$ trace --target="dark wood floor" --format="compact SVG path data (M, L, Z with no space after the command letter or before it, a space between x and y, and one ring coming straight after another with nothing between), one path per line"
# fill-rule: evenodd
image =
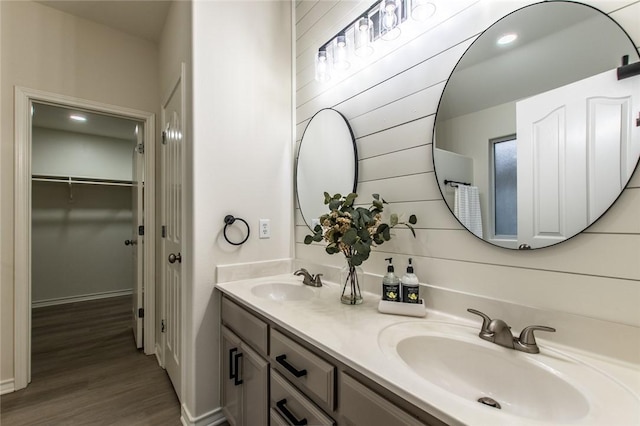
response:
M135 347L131 326L131 297L127 296L34 309L32 316L32 383L25 389L0 397L0 422L3 426L46 425L180 425L180 406L166 372L158 364L155 356L147 356Z

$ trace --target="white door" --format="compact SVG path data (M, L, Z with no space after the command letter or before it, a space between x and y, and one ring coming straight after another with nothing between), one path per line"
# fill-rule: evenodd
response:
M144 188L144 160L143 135L142 122L137 126L137 144L133 151L132 160L132 239L127 241L132 248L133 264L134 265L132 315L133 322L132 327L137 348L143 348L144 286L144 236L141 235L140 228L144 226L143 194Z
M576 234L604 213L631 176L640 151L640 129L633 118L640 112L640 77L635 77L618 81L615 69L526 99L517 103L518 173L518 244L527 244L534 248L559 242Z
M182 294L183 276L182 272L183 242L183 149L183 93L184 65L182 74L164 105L162 112L162 156L163 160L162 181L162 198L163 228L162 250L163 280L163 321L164 337L163 341L164 363L177 395L181 399L181 337Z

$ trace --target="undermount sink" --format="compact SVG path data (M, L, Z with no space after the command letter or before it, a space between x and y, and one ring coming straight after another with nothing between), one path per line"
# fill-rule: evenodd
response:
M464 400L465 409L490 410L498 416L515 416L519 418L553 423L578 421L593 424L631 424L637 423L640 406L640 401L622 385L598 370L561 352L546 348L541 349L541 354L528 354L499 346L478 338L478 330L469 327L445 323L414 322L396 324L386 328L379 334L379 345L384 353L429 385L434 385Z
M266 283L257 285L251 289L252 294L258 297L278 301L295 301L308 300L314 296L314 292L308 287L298 283L295 284L291 283L281 283L278 282L274 283Z

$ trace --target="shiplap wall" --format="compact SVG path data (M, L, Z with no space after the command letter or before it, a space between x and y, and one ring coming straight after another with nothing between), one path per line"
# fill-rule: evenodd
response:
M397 270L403 270L409 257L413 258L420 281L437 287L536 308L572 314L636 327L640 326L640 227L640 172L636 171L629 186L605 216L583 233L557 246L526 252L498 248L478 240L459 225L442 200L433 171L431 139L435 113L447 78L460 57L478 34L506 14L534 2L528 1L455 1L437 2L439 9L449 8L448 16L436 16L437 25L426 23L422 35L397 41L393 48L362 69L352 69L349 77L322 84L313 81L314 52L325 42L370 5L370 1L298 1L296 5L296 106L297 144L310 117L321 108L332 107L344 114L352 126L357 142L360 172L358 190L365 203L371 193L380 193L389 202L388 211L411 213L418 215L417 238L413 239L408 231L398 228L393 239L374 250L363 268L369 275L366 287L373 290L379 285L369 274L384 274L386 257L393 256ZM624 27L636 44L640 43L640 1L601 0L585 2L607 13ZM296 213L295 254L298 261L340 267L344 261L339 255L327 256L323 244L305 245L303 240L308 231L298 209Z

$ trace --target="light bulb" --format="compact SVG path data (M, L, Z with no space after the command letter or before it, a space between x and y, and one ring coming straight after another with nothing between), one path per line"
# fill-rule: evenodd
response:
M382 26L385 31L382 35L381 38L385 40L392 40L397 38L400 34L400 30L398 26L397 5L395 0L385 0L382 9L383 11L381 19L382 19Z
M345 70L350 67L350 63L348 60L348 53L346 37L344 35L340 35L336 37L334 45L334 58L333 65L335 69L340 70Z
M320 82L326 82L331 79L330 66L330 62L327 53L326 49L320 49L316 57L316 70L315 79Z
M499 45L505 45L509 44L513 42L518 38L517 34L513 33L507 33L509 34L505 34L498 38L497 42L495 42Z
M355 47L354 51L357 56L363 57L370 56L374 50L371 44L373 40L373 25L370 19L366 17L363 17L356 22L354 31Z

